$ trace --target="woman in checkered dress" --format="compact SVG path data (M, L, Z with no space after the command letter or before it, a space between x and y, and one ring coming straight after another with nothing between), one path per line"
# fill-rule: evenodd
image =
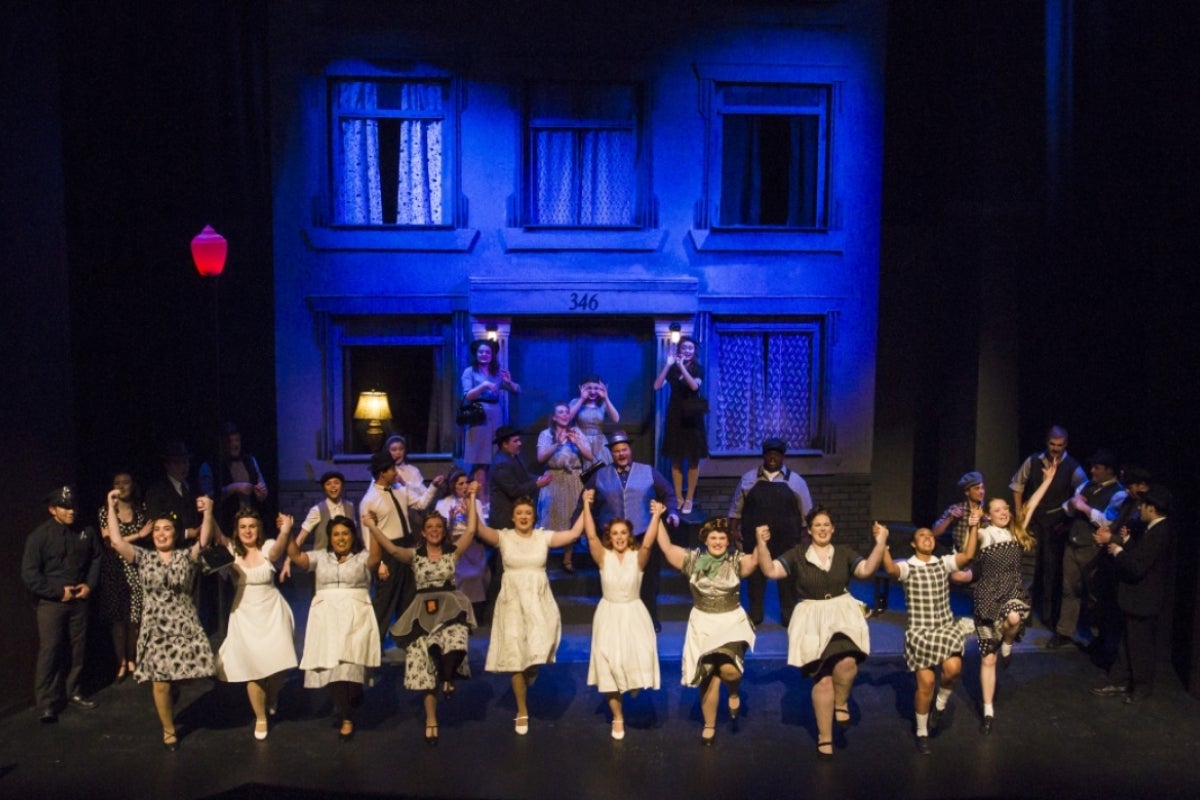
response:
M886 550L883 557L885 571L904 586L908 613L905 636L905 660L910 670L916 673L917 683L915 700L917 749L922 754L930 753L929 732L936 729L960 672L966 634L953 617L949 602L949 576L965 567L975 557L981 509L974 509L971 514L969 531L963 551L938 558L934 558L935 538L930 528L917 528L912 539L913 557L896 563ZM935 669L941 665L940 684L934 701Z
M979 554L973 569L978 578L974 592L976 629L981 657L980 678L983 707L982 734L990 734L994 715L993 702L995 692L997 653L1001 667L1007 667L1014 642L1020 640L1031 611L1031 597L1021 577L1022 555L1033 547L1033 540L1018 520L1014 519L1006 501L996 497L987 504L990 523L978 532Z

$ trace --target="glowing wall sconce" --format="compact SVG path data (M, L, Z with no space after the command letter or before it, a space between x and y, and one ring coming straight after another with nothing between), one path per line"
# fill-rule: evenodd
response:
M362 391L359 396L354 414L354 418L358 420L365 420L368 424L365 437L371 452L377 452L382 445L383 437L382 421L392 419L392 415L385 391Z
M681 324L677 322L672 322L669 326L669 337L672 345L678 345L681 338Z
M227 255L227 240L213 229L210 225L206 225L202 231L191 240L191 250L194 263L199 275L206 277L219 277L223 272Z
M498 326L494 323L490 323L486 325L486 339L490 342L498 342Z

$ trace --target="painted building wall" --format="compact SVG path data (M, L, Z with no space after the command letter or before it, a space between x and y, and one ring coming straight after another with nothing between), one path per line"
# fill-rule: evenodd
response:
M502 19L441 18L417 10L382 20L364 6L309 3L300 14L272 21L272 70L276 346L281 490L284 496L333 461L353 472L363 459L345 427L344 345L347 341L383 343L397 330L417 341L443 340L434 401L443 417L452 412L466 345L492 321L502 330L578 330L629 325L651 341L651 351L635 368L647 386L661 363L667 327L673 321L701 337L700 361L719 374L714 330L741 321L814 323L820 345L812 357L818 426L791 461L804 474L860 477L871 472L878 292L882 129L883 3L871 0L780 8L769 4L667 5L615 13L611 6ZM323 223L329 181L327 88L331 71L397 68L452 75L462 100L458 124L461 218L457 229L425 233L339 229ZM650 199L647 226L619 232L524 229L512 211L521 176L523 87L530 81L558 78L630 80L643 88L641 152ZM817 233L726 233L706 221L714 200L704 203L710 127L717 120L705 89L721 81L817 83L829 87L829 226ZM580 365L532 370L528 361L515 422L532 427L546 421L537 404L571 396ZM638 456L653 458L664 400L632 385L627 401L640 412L627 423L647 429ZM735 476L759 461L757 453L744 450L708 460L704 476ZM514 353L530 342L508 341ZM430 457L440 467L451 454Z

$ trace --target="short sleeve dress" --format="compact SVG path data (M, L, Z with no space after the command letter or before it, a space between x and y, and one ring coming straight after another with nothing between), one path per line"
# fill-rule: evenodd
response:
M239 556L230 568L236 588L227 627L227 635L218 652L216 667L218 678L223 681L240 682L262 679L297 666L294 638L294 619L291 609L274 583L275 568L264 556L261 564L248 568ZM276 540L268 540L262 544L261 553L271 552Z
M305 637L304 651L300 666L305 672L304 682L305 688L319 688L338 681L365 683L368 668L380 666L381 657L378 627L369 592L370 574L367 568L368 551L364 550L339 562L337 556L328 551L314 552L309 555L309 571L315 571L316 592L310 607Z
M538 493L537 516L538 524L548 530L568 530L583 487L580 477L583 461L579 448L571 440L555 445L553 429L547 428L539 434L537 445L539 449L556 446L549 458L544 463L552 481Z
M199 621L192 597L192 589L198 568L187 550L173 550L165 563L157 551L135 548L135 559L144 592L144 606L137 651L138 661L134 677L138 682L155 681L163 682L208 677L214 675L214 660L208 638Z
M778 559L795 587L796 595L800 600L795 607L788 628L788 664L800 668L806 677L813 678L827 671L829 666L847 656L861 662L870 652L869 632L862 603L847 590L861 556L851 548L830 546L830 560L826 563L821 559L817 547L797 545L789 549Z
M550 588L546 572L546 563L552 531L536 529L525 537L510 529L498 530L503 571L500 590L494 606L491 634L485 667L488 672L518 672L537 665L553 663L561 637L561 615Z
M698 549L688 552L681 570L688 578L694 606L689 616L682 657L682 684L696 687L716 669L708 656L723 655L732 660L739 672L743 670L746 649L753 649L755 638L754 628L740 603L740 563L746 554L733 550L715 566L705 567L701 556L706 552Z
M486 421L479 425L466 427L464 434L464 450L463 461L467 464L490 464L493 456L493 439L496 431L504 422L504 410L499 391L485 391L476 398L486 412ZM498 383L500 377L491 375L484 371L468 367L462 374L460 399L477 386L485 382Z
M583 404L576 413L575 423L587 439L592 455L591 463L599 462L612 463L612 457L607 445L608 440L603 430L603 425L606 414L606 407L590 404Z
M425 548L421 546L413 556L412 566L416 587L415 599L390 629L393 639L406 649L404 683L406 690L431 691L438 687L438 662L430 653L431 647L437 647L442 653L467 652L469 631L477 626L471 602L463 593L455 588L455 575L458 558L453 554L444 554L436 561L430 559ZM469 666L465 657L458 665L457 677L470 678Z
M103 622L137 624L141 622L143 603L143 591L136 563L125 561L105 540L101 561L99 592L99 616ZM137 533L147 522L145 507L140 504L133 507L133 519L127 523L118 519L118 534L123 537ZM107 529L108 506L102 506L99 510L99 524L101 532Z
M954 619L949 602L949 575L957 569L954 554L925 561L915 557L897 562L900 573L899 580L904 588L908 610L906 623L904 655L909 671L934 668L953 655L962 655L965 645L965 633L961 624Z
M670 397L668 403L662 447L662 455L674 461L686 460L690 463L708 456L707 438L703 414L685 414L685 399L699 397L701 392L692 390L684 379L678 365L672 365L665 380L670 386ZM703 380L704 368L694 360L687 368L694 379Z
M596 686L602 692L624 692L636 689L657 689L661 685L656 639L651 618L639 595L642 578L636 551L626 551L623 558L606 548L600 572L602 595L594 615L587 684Z
M456 587L465 594L472 603L480 603L486 601L486 592L490 579L490 570L487 563L487 551L481 542L476 538L468 549L458 557L456 565ZM452 542L457 543L458 538L465 532L467 523L467 508L465 499L461 502L455 497L447 497L437 502L436 510L447 520ZM488 517L483 504L476 500L477 519L483 520Z

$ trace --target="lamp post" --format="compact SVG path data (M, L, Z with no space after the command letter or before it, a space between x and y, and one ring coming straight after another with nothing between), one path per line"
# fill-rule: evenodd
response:
M211 279L212 292L213 356L212 382L210 387L211 407L210 412L217 448L214 452L214 459L220 455L220 412L221 408L220 387L220 343L219 278L223 272L228 250L227 240L213 229L210 225L206 225L202 231L191 240L191 252L196 270L202 277ZM216 491L211 474L207 476L201 474L201 491L215 498Z

